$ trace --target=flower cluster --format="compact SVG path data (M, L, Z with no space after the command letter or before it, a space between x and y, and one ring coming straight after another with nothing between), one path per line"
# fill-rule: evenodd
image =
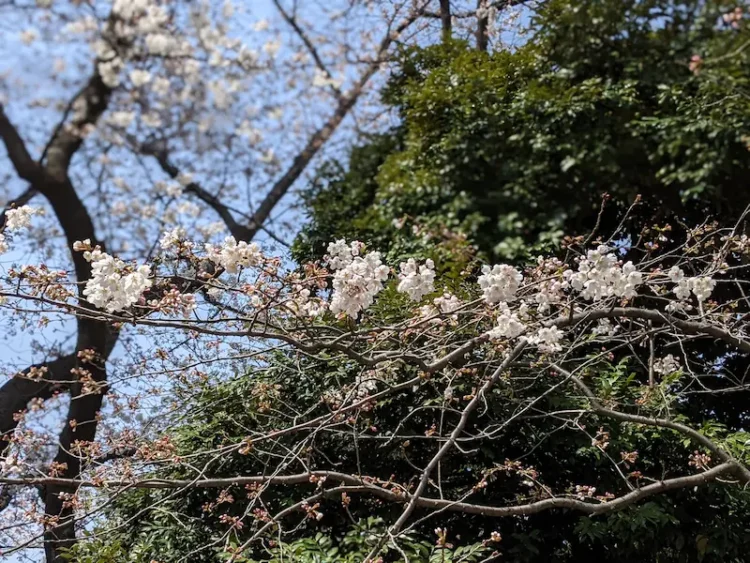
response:
M244 241L237 242L233 235L226 238L221 246L216 246L209 244L205 245L208 257L212 261L219 265L230 273L237 273L241 267L243 268L255 266L262 262L263 255L259 247L256 243L248 243Z
M478 282L483 292L484 298L486 302L491 304L503 301L505 302L513 300L523 279L523 275L511 266L507 265L495 265L491 267L486 265L482 269L482 275L479 276Z
M11 231L15 231L30 227L31 217L36 214L40 214L40 210L27 205L22 206L14 209L10 209L6 211L6 217L5 228Z
M412 301L420 301L422 297L434 291L435 269L433 260L428 259L421 267L414 259L410 259L400 264L400 270L399 279L401 280L397 288L398 292L407 294Z
M709 298L716 284L715 280L707 276L693 277L687 278L684 272L681 268L674 266L667 272L670 279L675 285L673 291L677 298L682 301L687 300L692 292L698 301L702 302Z
M540 351L553 353L561 351L562 347L560 343L565 334L556 326L540 328L536 333L528 338L528 342L533 345L536 345Z
M165 232L160 240L160 247L165 250L172 248L172 247L179 248L181 244L192 246L192 243L187 242L186 239L187 234L184 228L178 226L171 230Z
M664 357L654 361L653 366L654 371L658 374L663 375L669 375L678 371L679 371L680 367L679 360L671 354L669 354Z
M375 296L381 291L389 273L388 267L383 265L379 252L371 252L361 256L363 245L357 241L348 246L344 240L340 240L328 245L328 262L330 267L336 271L333 277L333 292L330 304L330 311L335 314L343 313L353 318L360 312L372 304Z
M597 249L588 251L586 258L579 259L578 271L567 270L564 274L564 278L570 288L581 293L582 298L591 301L596 301L612 296L630 299L637 295L636 289L643 283L643 276L630 261L621 266L610 248L601 244Z
M98 248L91 249L89 240L75 243L74 250L84 250L84 258L91 263L92 277L86 283L83 293L89 302L95 306L110 312L119 312L138 302L144 291L152 286L150 266L144 265L133 268L122 261L102 251Z
M349 265L360 253L364 246L360 241L354 241L348 245L344 239L340 239L336 241L328 244L326 259L331 270L339 270Z
M498 316L496 326L488 332L489 338L495 340L505 338L514 338L519 336L526 330L526 326L519 318L517 313L511 311L506 303L500 303L500 313Z

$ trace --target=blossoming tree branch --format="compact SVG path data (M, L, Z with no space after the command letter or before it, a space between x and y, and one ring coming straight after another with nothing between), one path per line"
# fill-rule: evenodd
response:
M702 379L721 367L693 351L705 340L724 343L727 356L750 354L745 291L731 291L746 284L750 242L739 224L722 228L709 224L696 226L677 248L660 251L658 229L634 244L612 234L594 240L568 239L562 257L541 257L526 269L472 261L457 278L442 271L442 264L424 256L386 265L381 254L358 241L333 240L321 260L290 271L258 245L228 237L220 245L191 240L180 227L165 232L150 263L118 259L89 239L74 242L73 251L91 272L80 284L68 273L35 265L11 270L2 293L6 306L45 319L68 316L116 331L130 326L148 341L131 362L117 367L157 389L172 377L194 383L222 365L243 365L259 374L248 396L258 413L255 426L246 428L245 437L181 456L166 429L153 427L142 433L112 428L105 438L89 439L71 419L69 455L81 470L72 478L60 459L42 470L26 452L34 437L15 438L0 481L11 487L53 489L65 509L52 516L27 507L24 516L51 530L92 521L111 499L133 489L216 490L203 510L219 514L225 528L214 545L236 561L308 519L320 520L331 507L348 507L370 496L398 508L367 558L376 561L416 525L446 512L499 518L566 509L597 517L672 491L705 486L746 487L750 481L746 434L706 429L704 420L672 415L674 407L695 393L720 394L747 384L726 376L723 387L707 388ZM519 426L555 420L560 434L582 435L618 477L619 484L607 490L577 477L554 485L520 456L475 471L445 493L444 471ZM370 474L313 452L325 435L335 435L354 452L424 449L427 461L404 475ZM610 434L614 427L640 433L665 432L690 445L681 467L665 475L639 465L639 452L618 450ZM81 361L72 371L81 398L100 397L109 390L98 374L103 353L86 346L76 352ZM301 403L282 382L300 377L296 370L310 361L322 364L338 377L312 385L313 395ZM215 477L213 469L234 456L254 459L258 473ZM19 236L35 217L35 209L22 206L6 213L7 229ZM483 496L499 481L518 484L512 500L502 505L483 502ZM50 381L49 366L38 366L18 376L32 385ZM481 547L490 557L500 545L501 535L489 532ZM624 368L645 376L613 384L610 375ZM396 403L401 414L387 427L378 413ZM272 500L279 487L299 490L292 502ZM436 545L448 548L451 530L438 527ZM165 466L179 469L180 479L158 476ZM261 374L279 369L283 377L267 382ZM241 506L239 514L222 513L226 506ZM561 392L572 400L557 407ZM277 366L279 354L292 360Z
M127 418L127 405L134 409L152 384L129 370L141 370L141 326L155 328L161 343L172 313L229 306L237 294L220 283L254 265L280 283L282 279L265 267L274 264L249 243L259 235L281 246L296 222L291 192L316 156L336 150L336 140L353 135L364 126L373 131L390 120L375 95L379 71L388 67L395 50L447 32L476 38L478 48L486 51L502 30L500 13L516 3L439 3L427 0L337 2L309 5L296 2L208 2L199 4L149 0L65 3L53 0L0 3L3 32L11 39L3 59L11 62L0 83L0 137L8 158L2 164L4 209L0 218L0 251L26 265L5 270L8 289L35 286L34 295L6 301L8 336L29 335L31 355L6 362L6 379L0 389L0 441L6 478L33 467L54 479L32 489L3 486L3 519L22 518L29 526L3 525L3 551L43 547L48 561L59 561L85 521L74 482L87 479L89 469L138 454L120 440L130 433L149 435L149 424ZM196 255L184 239L185 232L206 242L200 262L183 269ZM190 329L180 363L193 355L193 338L208 336ZM66 319L49 317L51 301L66 302ZM310 312L324 305L313 294L299 306ZM296 342L299 335L278 333L279 345ZM168 283L159 279L168 263L176 265ZM353 305L344 300L329 307L354 312ZM275 334L274 321L267 319L263 335ZM224 326L223 317L205 324L205 328ZM180 256L160 262L180 244ZM112 441L99 458L93 449ZM319 351L334 343L305 344ZM162 313L141 315L143 306ZM233 334L232 322L218 330ZM244 356L262 358L260 349Z

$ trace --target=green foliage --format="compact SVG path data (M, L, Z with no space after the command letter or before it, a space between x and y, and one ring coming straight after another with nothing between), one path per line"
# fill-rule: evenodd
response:
M335 237L356 236L386 248L403 246L402 255L434 244L445 230L463 234L492 259L519 260L556 246L562 235L587 233L596 223L604 193L613 197L599 224L604 231L611 230L639 193L645 199L637 210L638 224L675 218L688 223L703 221L707 215L736 216L750 200L746 179L750 170L747 141L750 136L750 68L750 49L743 49L748 34L719 24L720 16L735 3L662 0L555 0L542 3L532 21L528 43L514 52L481 53L458 41L404 52L400 73L395 74L383 98L397 108L403 120L389 147L382 137L354 152L346 172L322 168L310 202L311 224L297 247L297 256L306 259L320 255L322 243ZM690 72L689 60L699 54L704 60L697 73ZM397 230L391 223L404 218L405 226Z
M721 0L547 0L533 18L527 44L513 52L481 53L457 41L403 53L401 66L383 95L400 114L401 125L353 150L346 165L326 163L303 198L311 220L293 247L299 262L320 258L330 240L356 238L385 253L389 263L411 256L432 257L442 273L457 274L480 258L521 262L543 250L556 248L563 233L611 232L640 193L643 197L620 236L637 236L642 228L672 220L674 241L682 241L679 224L700 222L713 213L730 221L750 202L750 152L750 51L746 29L735 30L720 23L720 15L735 3ZM712 562L745 560L750 543L750 491L728 491L719 485L674 493L595 519L557 511L501 520L444 512L438 525L449 528L456 548L437 551L429 521L402 545L416 561L477 561L488 555L481 542L495 528L503 532L502 553L510 561ZM555 490L596 483L598 494L626 492L619 470L666 476L684 473L694 445L670 430L618 423L588 414L576 420L592 438L549 419L525 417L490 440L481 441L470 456L449 454L442 462L443 493L449 498L487 472L488 486L474 495L476 502L501 506L518 502L523 477L500 470L507 459L522 457ZM318 399L329 390L351 389L361 370L353 364L279 354L267 359L267 367L218 384L207 384L189 400L192 410L174 434L178 452L187 454L241 441L250 427L257 432L281 427L298 412L311 416L327 412ZM89 541L76 548L76 561L174 562L191 552L190 561L217 563L219 551L197 550L228 532L218 516L241 514L242 502L206 512L202 506L216 500L216 491L193 489L175 498L161 491L135 491L121 496L108 516L123 523L122 536ZM626 353L592 362L585 376L605 404L638 406L638 413L705 421L701 430L740 457L748 458L747 409L745 401L674 400L683 373L674 372L649 388L647 369L630 361ZM360 562L371 543L371 536L400 509L363 497L343 511L340 502L324 501L322 522L304 521L279 543L248 554L246 561ZM435 453L425 441L376 447L363 457L343 433L320 435L305 462L314 469L320 460L333 460L341 470L388 479L409 476ZM364 435L369 427L387 428L404 419L403 434L421 434L436 421L419 388L388 397L358 419L353 428ZM514 415L515 401L538 395L560 381L547 373L532 383L509 381L495 388L482 408L488 417L503 421ZM262 474L292 445L280 439L277 450L227 455L211 462L212 476ZM571 385L548 394L539 409L578 410L585 401ZM391 287L381 294L372 313L383 321L408 305ZM274 511L292 505L311 489L277 488L265 500ZM459 377L452 383L457 397L472 392L475 381ZM713 343L698 352L706 357L725 358L721 346ZM624 467L619 456L638 452L635 467ZM158 475L177 479L188 474L178 466ZM606 449L594 445L599 428L608 435ZM247 539L248 530L229 534L236 546ZM688 66L694 54L704 59L696 74ZM603 194L614 196L600 214ZM649 482L635 476L629 482L637 487ZM245 491L235 487L234 498L244 500ZM462 296L463 288L457 283L450 290Z
M320 533L287 543L282 543L268 550L267 554L258 559L250 558L237 560L238 563L362 563L387 527L381 518L368 517L353 525L339 541L334 540L331 536ZM455 548L439 548L425 541L418 541L413 536L407 535L399 546L402 552L413 561L422 561L426 563L476 563L487 556L493 550L481 544L477 544Z

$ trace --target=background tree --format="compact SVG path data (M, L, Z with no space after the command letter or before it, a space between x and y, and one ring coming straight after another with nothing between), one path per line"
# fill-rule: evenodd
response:
M528 43L514 51L487 54L469 44L448 41L427 49L406 50L384 96L398 110L402 120L392 133L378 135L354 151L346 166L332 161L321 169L307 200L311 221L294 247L300 262L321 256L331 240L359 238L384 251L390 264L414 256L434 258L449 290L461 295L461 271L471 270L476 256L522 262L542 251L557 248L563 234L615 236L625 259L648 251L681 249L692 227L712 216L731 222L740 219L746 204L747 133L741 117L747 113L747 37L743 13L731 2L617 2L544 2L532 19ZM605 518L562 518L548 512L502 523L503 551L515 560L569 560L582 557L613 561L742 560L750 540L744 516L747 494L712 487L674 493ZM664 476L679 470L693 450L690 444L669 433L637 432L627 425L608 426L606 436L598 433L598 423L532 415L470 456L457 455L441 465L442 493L449 499L489 467L520 459L543 474L547 485L560 487L579 479L607 492L620 481L603 444L614 444L626 457L618 461L630 467L629 455L636 451L639 466ZM266 412L275 390L300 412L313 408L321 395L356 381L361 369L356 362L306 359L281 354L268 366L221 385L208 384L190 420L176 432L183 455L242 440L247 428L275 428L283 423ZM341 470L403 482L435 454L420 436L434 424L421 391L379 404L367 420L373 428L392 428L415 409L400 428L410 445L377 449L377 457L353 450L350 436L320 436L306 462L336 465ZM682 386L679 400L669 401L670 414L705 422L704 432L741 432L746 423L746 357L717 342L701 342L684 352L691 362L712 362L722 369L700 372L698 387ZM161 558L177 540L204 545L219 523L204 506L217 498L212 491L195 490L185 497L145 491L122 501L111 517L126 520L154 502L169 505L168 515L129 528L124 545L155 546ZM361 557L358 545L345 555L351 514L366 526L365 516L376 514L387 522L399 513L390 504L364 503L343 510L328 505L320 522L306 522L288 549L303 558ZM651 344L659 354L674 351L658 337L615 350L611 359L595 369L600 392L616 401L652 385L655 374L648 361L634 361ZM443 515L440 521L461 546L474 546L495 524L492 518ZM215 470L227 477L265 472L267 461L236 457ZM546 409L576 409L578 398L567 389L546 397ZM488 504L502 506L518 492L517 483L482 492ZM487 410L501 422L512 418L515 403L506 396ZM395 292L378 300L383 312L401 307ZM432 543L434 524L430 520L419 529L426 544ZM189 535L171 521L175 514L194 527ZM372 451L364 424L357 431L363 448ZM451 390L458 398L472 393L471 383ZM523 389L536 398L549 382ZM664 392L673 392L678 380L666 378ZM292 503L298 490L273 501ZM737 297L726 284L716 291ZM569 436L567 424L579 425L576 432Z
M343 142L364 125L375 130L384 113L371 92L397 45L409 45L441 34L436 2L339 2L312 5L295 2L195 3L150 1L76 2L14 0L0 4L0 25L3 29L0 131L6 157L0 166L4 203L2 248L13 242L4 272L6 280L17 272L12 265L44 263L52 272L74 272L80 292L95 273L90 262L72 248L82 240L127 260L149 261L164 231L179 228L202 238L219 240L228 234L246 243L260 234L282 245L285 235L285 208L292 202L288 195L313 159L337 136ZM11 342L3 356L6 378L0 390L0 433L6 467L23 463L63 478L76 479L90 462L75 453L76 444L105 443L123 432L122 405L140 401L145 388L131 377L127 359L138 355L143 344L128 328L89 316L52 321L39 314L5 307L3 321L8 338L19 338L21 354ZM4 487L4 518L44 524L46 561L60 561L58 550L76 541L68 487L52 483L31 493ZM14 238L16 212L28 203L46 214L35 218L30 239ZM29 529L5 525L2 546L27 545ZM167 283L148 297L158 300L169 287ZM452 2L457 9L467 11L463 2Z
M355 150L349 167L332 164L321 172L309 200L312 221L298 250L301 258L318 254L332 237L350 234L385 245L401 238L399 228L443 226L466 233L488 258L525 259L559 242L562 234L588 233L596 226L612 230L639 194L643 199L628 235L638 237L640 227L675 217L689 225L711 217L737 218L747 203L748 132L747 128L748 58L746 23L733 2L651 0L643 2L597 2L562 0L542 3L532 14L526 43L514 51L500 51L487 55L462 42L407 51L383 96L403 118L392 134ZM604 193L613 198L600 215Z

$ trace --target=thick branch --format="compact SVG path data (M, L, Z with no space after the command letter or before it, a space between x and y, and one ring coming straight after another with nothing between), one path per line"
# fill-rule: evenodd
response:
M224 222L232 236L237 240L249 241L253 238L253 234L250 229L235 220L228 206L224 205L219 199L195 182L190 182L185 188L186 192L194 194L216 212ZM165 150L160 149L153 145L141 145L141 151L145 154L151 155L156 159L160 166L172 179L176 179L179 175L179 169L171 163Z
M561 317L552 323L557 327L574 326L582 322L607 318L614 318L621 317L648 320L661 325L671 325L686 334L710 336L723 341L746 353L750 353L750 342L733 335L728 331L711 324L698 322L681 320L664 312L640 308L629 308L616 307L609 309L602 309L574 315L569 317Z
M442 40L445 42L451 40L452 30L452 18L451 13L450 0L440 0L440 15L442 30Z
M23 140L15 127L11 122L4 111L3 105L0 103L0 135L6 148L7 154L17 173L21 178L31 183L38 182L41 176L41 169L31 156Z
M64 486L69 488L138 489L173 489L224 488L251 484L290 485L309 483L311 476L325 478L330 482L339 482L350 486L329 489L317 495L340 497L341 492L371 494L396 503L413 502L421 508L497 517L529 515L557 508L576 510L591 515L598 515L618 511L646 498L673 490L704 485L733 472L731 463L724 463L698 474L663 480L650 484L609 501L597 504L566 497L556 497L521 505L500 507L425 497L418 497L395 493L364 478L336 472L321 471L285 476L261 476L190 480L146 480L130 482L126 481L93 481L52 478L0 478L0 483L18 486Z
M477 17L477 26L475 34L477 49L486 53L488 46L489 8L489 4L488 0L478 0L476 13Z

